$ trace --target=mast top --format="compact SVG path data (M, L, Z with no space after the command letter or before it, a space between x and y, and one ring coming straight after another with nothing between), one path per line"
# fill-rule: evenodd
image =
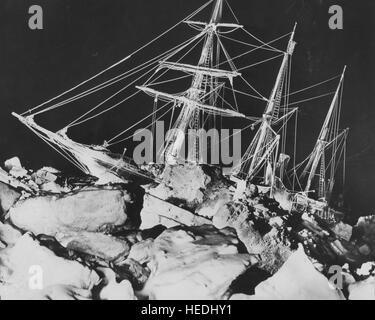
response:
M223 4L223 0L216 0L215 4L210 21L210 23L214 23L213 24L220 22L222 15Z
M340 83L343 79L346 71L347 66L345 65L343 69L343 72L342 73Z
M293 54L296 43L294 40L294 37L297 25L297 21L294 25L288 44L286 52L287 54L291 55Z
M297 24L297 22L295 22L294 27L292 33L293 37L294 35L296 30Z

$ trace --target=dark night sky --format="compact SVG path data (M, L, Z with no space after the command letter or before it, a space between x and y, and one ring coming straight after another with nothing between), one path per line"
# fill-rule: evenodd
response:
M66 170L71 170L70 165L11 116L11 111L22 112L54 96L80 82L127 55L202 5L205 1L197 0L147 0L39 0L35 1L17 0L0 0L0 139L1 161L17 154L26 167L37 168L43 165L49 165ZM374 213L375 185L375 111L371 97L375 90L373 77L375 65L371 58L375 53L375 2L371 0L342 1L338 0L230 0L231 5L241 22L249 30L265 40L270 40L291 30L294 22L298 22L296 37L298 44L293 59L292 91L329 78L340 73L344 64L348 65L344 91L344 100L342 112L342 126L351 128L348 142L347 181L345 188L345 199L355 215ZM136 104L148 104L141 108L130 104L108 114L100 121L94 122L77 133L82 141L101 142L107 134L115 133L138 119L141 114L152 108L152 100L146 99ZM312 148L330 101L324 98L303 105L300 119L299 142L299 158L304 158ZM333 31L328 28L328 7L333 4L341 4L344 11L344 30ZM39 4L44 10L44 30L33 31L28 28L28 7L33 4ZM142 53L145 58L164 46L168 48L192 35L182 27L169 38ZM274 81L275 69L251 80L265 88ZM52 113L45 118L46 123L59 125L63 118ZM305 97L316 95L330 91L323 87L307 93Z

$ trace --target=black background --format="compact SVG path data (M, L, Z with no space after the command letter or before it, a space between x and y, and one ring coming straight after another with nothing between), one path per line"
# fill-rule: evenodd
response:
M69 164L10 115L11 111L23 112L73 86L127 55L186 16L205 2L200 0L147 0L39 0L35 1L17 0L0 0L0 161L18 155L26 167L37 168L47 164L68 171L74 170ZM347 155L347 181L345 187L345 202L352 210L353 216L374 213L375 184L375 110L372 98L375 89L373 77L375 69L372 57L375 53L375 2L370 0L343 1L315 0L231 0L230 4L245 28L267 41L289 32L296 20L298 24L296 36L297 45L293 60L292 91L329 78L340 73L344 65L348 65L344 91L344 102L342 112L342 128L350 127ZM94 121L82 129L71 133L81 141L100 143L107 135L111 136L140 118L152 108L152 100L141 98L106 114L100 121ZM329 97L302 104L298 137L298 160L302 159L311 151L330 102ZM190 36L193 32L184 26L156 45L141 54L145 59L161 48L167 49ZM44 30L31 31L28 27L28 7L33 4L41 5L44 11ZM328 7L333 4L342 5L344 12L344 30L330 30L328 26ZM267 92L272 84L276 75L274 69L253 77L251 82ZM59 113L48 113L40 122L58 128L65 124L65 117ZM306 94L303 98L328 92L335 86L328 88L317 88ZM78 112L80 105L76 104L71 112Z

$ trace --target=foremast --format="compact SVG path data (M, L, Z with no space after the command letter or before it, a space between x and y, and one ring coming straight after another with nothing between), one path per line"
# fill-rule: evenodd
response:
M234 77L239 75L239 73L217 69L213 67L213 60L216 30L218 26L221 26L220 22L222 14L223 4L223 0L216 0L210 20L208 24L204 24L205 30L205 40L197 66L176 63L160 62L160 68L166 68L183 71L193 74L192 82L184 97L175 97L178 106L181 106L181 110L174 124L172 132L166 139L165 147L163 152L164 158L166 164L174 164L177 162L184 144L186 133L189 128L194 129L191 133L195 136L191 137L194 145L189 149L188 160L196 163L200 161L199 141L197 132L200 127L200 111L222 114L220 109L213 106L207 106L203 100L208 100L212 103L214 101L211 96L213 95L216 89L213 84L217 82L211 79L223 77L227 78L232 82ZM140 89L154 96L156 100L158 96L173 100L173 96L165 93L153 91L146 87L137 87ZM188 23L195 24L203 24L198 22L188 21ZM207 99L207 86L209 86L209 98ZM231 116L238 116L234 114Z

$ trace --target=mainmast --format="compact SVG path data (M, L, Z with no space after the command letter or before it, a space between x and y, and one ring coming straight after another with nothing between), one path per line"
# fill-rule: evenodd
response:
M281 98L284 80L287 69L289 58L293 53L296 42L293 41L295 33L296 25L295 25L290 37L286 51L284 54L282 62L272 91L265 110L262 117L262 121L260 127L245 156L247 162L250 161L250 165L245 162L246 180L252 180L264 162L276 146L275 142L279 140L279 136L277 136L273 139L271 139L271 135L276 133L272 130L271 126L274 121L278 119Z
M336 90L328 112L326 117L324 123L313 151L309 161L304 171L304 175L311 167L304 192L308 193L311 187L312 181L315 176L320 161L321 163L321 174L319 174L319 197L325 198L325 192L323 191L325 183L325 159L324 155L325 149L329 141L330 124L339 96L340 89L342 85L344 78L346 67L345 66L341 76L339 84Z

